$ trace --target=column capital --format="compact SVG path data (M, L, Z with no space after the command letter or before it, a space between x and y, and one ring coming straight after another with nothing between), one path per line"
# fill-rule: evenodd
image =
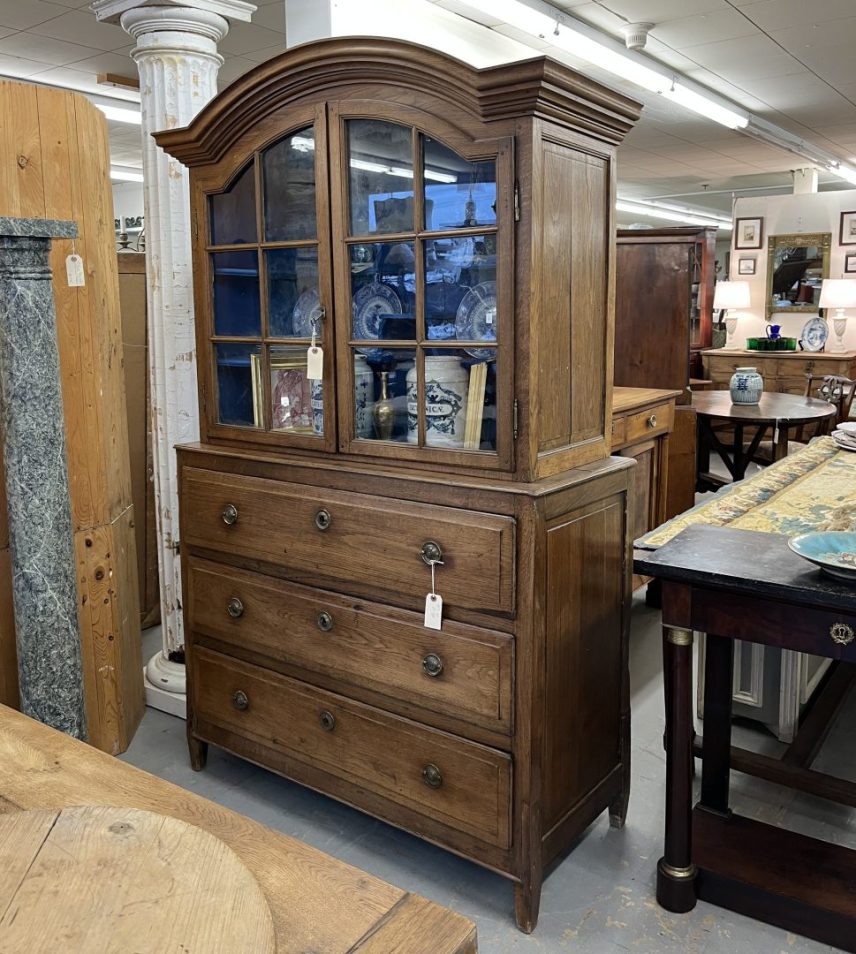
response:
M257 8L254 4L240 0L96 0L90 5L98 20L113 23L119 23L125 13L148 9L155 19L163 22L162 30L182 28L175 23L191 19L188 15L193 11L202 14L215 15L230 20L250 21Z

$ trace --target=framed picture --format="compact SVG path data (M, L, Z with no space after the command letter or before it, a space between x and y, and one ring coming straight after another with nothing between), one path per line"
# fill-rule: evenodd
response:
M845 256L844 269L844 274L856 274L856 253L850 253Z
M736 250L745 249L761 249L763 240L763 218L759 217L755 218L737 218L735 225L734 245Z
M755 258L738 258L738 275L754 275L756 272L756 262Z
M840 222L840 233L839 244L843 246L850 245L856 245L856 211L846 211L841 213Z
M308 434L313 434L312 386L306 375L306 353L303 349L285 348L270 348L271 405L271 425L273 429ZM251 372L253 395L254 426L263 428L265 424L263 406L265 401L261 358L260 354L251 354Z

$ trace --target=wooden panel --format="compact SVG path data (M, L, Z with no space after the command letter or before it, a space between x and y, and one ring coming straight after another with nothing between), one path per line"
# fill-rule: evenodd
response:
M118 301L106 122L101 112L81 96L61 90L27 84L0 82L0 115L4 116L0 144L0 214L74 220L78 223L79 239L53 241L50 259L53 272L73 529L78 537L90 533L112 537L114 521L123 520L126 535L132 525L128 515L131 499ZM90 668L86 686L88 726L93 742L112 752L124 750L136 725L138 704L130 701L127 709L99 706L105 697L93 681L96 670ZM142 693L137 610L121 614L110 631L113 636L105 664L113 668L116 684L127 684L135 701ZM124 604L126 594L119 592L129 578L124 546L117 549L114 542L100 555L109 570L113 596ZM88 606L81 616L83 657L95 658L108 634L91 630L96 617ZM84 257L85 285L77 289L67 286L64 261L73 247ZM132 593L126 597L139 603L134 580ZM9 646L3 646L3 658L9 658Z
M207 726L221 727L255 741L299 763L304 762L347 783L341 795L359 807L363 788L376 793L404 808L499 847L507 847L509 840L511 761L508 755L419 725L297 681L198 647L194 647L193 705L196 733L205 739ZM429 765L439 769L443 779L438 787L427 786L422 774ZM232 702L237 692L244 693L249 703L242 711ZM332 718L325 729L321 719Z
M395 710L397 697L425 709L447 713L463 720L464 731L473 722L510 733L513 641L510 636L445 621L442 632L425 628L421 616L369 603L361 603L257 574L191 559L186 574L189 584L185 595L189 625L195 633L206 634L238 649L254 652L350 683L357 695L365 688L389 697L389 706ZM443 664L440 674L427 675L422 662L431 653ZM227 601L240 600L240 616L232 617L227 609ZM327 614L329 630L318 628L321 613Z
M202 828L227 843L257 879L268 900L276 929L278 954L362 954L365 950L376 930L389 924L394 936L406 932L409 915L404 903L409 894L299 841L104 754L6 708L0 711L0 811L60 808L92 803L160 812ZM435 929L429 935L410 934L406 954L473 954L473 923L453 912L445 910L444 926L429 918Z
M546 546L546 634L544 736L545 740L544 831L552 827L620 763L619 744L623 678L622 620L624 592L624 501L619 496L553 520L548 524Z
M287 567L294 579L309 578L369 584L388 592L393 603L401 592L424 594L430 590L431 572L419 553L424 542L433 540L442 548L443 564L437 568L436 587L447 605L511 612L514 605L514 521L509 517L396 501L360 494L321 489L309 491L300 485L241 476L228 476L187 468L182 470L183 543ZM237 508L238 518L232 526L222 520L223 508L230 504ZM330 515L329 529L318 530L315 520L322 509Z
M696 446L697 438L696 413L691 407L680 406L675 408L673 428L668 447L668 470L666 503L664 519L668 519L691 508L694 504L695 498L696 470Z

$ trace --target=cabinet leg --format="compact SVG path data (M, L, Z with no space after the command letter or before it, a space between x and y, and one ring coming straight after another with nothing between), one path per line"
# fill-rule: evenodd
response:
M194 737L188 727L187 739L191 766L194 771L200 771L204 769L206 764L208 752L208 743Z
M515 885L514 889L515 895L515 915L518 928L525 933L529 934L533 932L537 924L540 906L542 880L540 876Z
M628 712L622 714L621 725L621 741L620 745L621 757L621 789L619 793L608 806L610 828L623 829L625 822L628 808L630 793L631 760L630 749L630 716Z

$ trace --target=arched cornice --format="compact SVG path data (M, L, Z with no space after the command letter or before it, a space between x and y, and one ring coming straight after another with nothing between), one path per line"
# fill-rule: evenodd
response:
M620 143L639 116L641 105L545 56L478 70L455 58L423 46L396 40L351 37L321 40L296 47L246 73L208 104L188 127L160 132L154 138L166 151L190 167L218 161L240 136L274 111L299 100L335 97L337 91L356 84L395 87L431 95L471 114L475 120L487 123L530 115L551 119L612 144Z

